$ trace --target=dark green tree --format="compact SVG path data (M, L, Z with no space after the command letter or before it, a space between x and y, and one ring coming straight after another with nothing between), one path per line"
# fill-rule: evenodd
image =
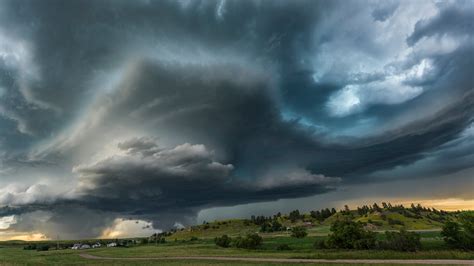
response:
M216 237L214 240L215 244L218 246L225 248L230 247L231 241L233 240L229 236L224 234L220 237Z
M326 241L326 245L330 248L355 249L370 249L374 248L376 244L376 240L375 233L368 231L364 229L362 224L348 219L346 220L339 220L333 223L330 229L331 233Z
M388 231L385 232L386 240L379 245L383 248L399 251L413 251L411 252L417 251L421 249L421 243L419 234L414 232L409 232L403 229L398 232L394 232Z
M305 227L300 226L296 226L291 229L291 236L297 238L303 238L307 236L307 231Z
M290 221L293 223L300 219L301 218L301 214L300 214L299 210L294 210L290 212L289 217Z

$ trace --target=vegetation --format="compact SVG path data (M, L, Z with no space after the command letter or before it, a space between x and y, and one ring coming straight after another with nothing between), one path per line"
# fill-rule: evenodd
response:
M291 249L288 244L282 244L278 245L276 249L280 251L287 250L291 250Z
M235 239L234 242L235 247L239 248L250 249L255 249L261 246L263 241L263 238L257 234L255 233L250 233L252 234L248 234L244 237L240 237L240 236Z
M413 252L421 249L421 238L419 234L414 232L409 232L405 230L400 230L400 232L393 232L389 231L385 232L386 240L379 243L379 246L384 249L389 249L399 251L409 251Z
M305 227L299 226L295 226L297 227L293 227L291 231L291 236L297 238L302 238L307 236L307 229Z
M48 251L50 249L49 245L45 244L37 244L39 245L34 244L30 244L23 247L24 250L29 250L44 251Z
M144 238L106 240L94 239L90 240L53 242L45 241L31 243L19 241L0 242L0 264L14 264L20 261L33 265L48 264L93 264L97 262L78 259L78 251L69 249L74 243L88 244L101 243L104 247L107 243L116 242L119 246L128 248L106 248L90 249L86 252L99 256L124 257L195 256L233 256L256 257L346 259L442 259L474 259L472 249L473 223L473 212L446 212L428 208L414 204L408 208L388 203L361 206L353 211L346 207L339 211L327 208L306 213L295 210L286 215L280 213L270 216L253 216L249 219L237 219L209 222L190 227L157 234ZM42 247L46 246L50 249L44 253L35 250L47 250Z
M223 235L223 236L215 238L215 243L216 245L221 247L226 248L230 247L232 240L229 236L225 235Z
M445 241L450 247L468 250L474 250L474 212L468 212L460 215L459 218L459 223L453 221L449 221L444 224L443 228L441 233Z
M339 220L334 222L330 229L332 233L329 236L324 245L329 248L342 249L372 249L376 247L376 233L368 231L364 229L362 223L349 220Z

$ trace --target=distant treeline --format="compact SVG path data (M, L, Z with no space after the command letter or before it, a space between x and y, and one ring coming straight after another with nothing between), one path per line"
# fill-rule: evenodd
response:
M410 207L405 207L402 205L393 205L390 203L382 202L380 207L377 203L369 205L358 206L355 210L351 210L346 204L339 212L346 215L357 214L361 216L377 212L381 212L385 210L397 212L407 217L417 219L421 218L421 213L431 213L439 215L459 214L461 211L450 212L422 206L421 204L415 205L413 202ZM284 215L279 212L272 216L257 216L253 215L245 223L252 223L258 225L265 225L267 226L279 218L285 216L292 222L305 219L305 214L296 209L292 211L287 215ZM309 212L309 216L317 221L321 222L325 220L338 212L335 207L331 209L327 208L317 210L313 210ZM444 222L445 220L436 216L429 216L430 219L437 220L440 222Z

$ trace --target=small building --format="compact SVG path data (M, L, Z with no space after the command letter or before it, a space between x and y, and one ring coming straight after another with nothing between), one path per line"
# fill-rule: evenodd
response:
M305 227L311 227L314 225L310 222L304 222L303 225Z
M76 250L80 249L81 245L80 243L77 243L73 245L71 249Z
M113 242L109 243L108 242L107 247L116 247L117 245L117 243Z
M101 244L100 243L96 243L92 245L92 248L100 248L101 246Z
M80 246L80 249L90 249L91 247L91 246L87 244L84 244Z

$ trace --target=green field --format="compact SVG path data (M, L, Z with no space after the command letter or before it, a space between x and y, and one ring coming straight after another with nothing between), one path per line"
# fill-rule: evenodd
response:
M288 215L279 215L271 218L278 221L283 226L284 230L273 232L262 231L261 227L255 220L243 219L235 219L220 221L208 222L198 225L173 231L159 236L165 239L164 243L155 243L153 237L122 240L126 247L102 248L83 250L72 250L68 247L75 243L87 243L91 244L99 241L104 244L116 240L99 240L95 239L60 241L60 249L56 250L56 241L47 241L31 243L20 241L10 241L0 242L0 265L52 265L56 264L97 265L105 264L124 265L150 265L154 264L167 265L274 265L278 263L216 261L204 260L181 260L171 259L163 261L143 260L100 260L80 257L81 252L101 257L124 258L155 258L192 256L249 257L256 258L341 259L451 259L474 260L474 253L450 248L446 245L440 233L443 221L456 220L458 213L444 213L429 211L419 212L386 210L361 214L355 211L334 213L323 220L318 219L307 214L300 215L298 219L291 220ZM363 223L367 230L376 231L378 240L384 240L385 236L384 231L403 229L416 231L421 237L421 250L414 252L403 252L377 249L365 250L318 249L313 246L315 242L327 238L330 233L330 225L340 219L348 218ZM226 234L232 237L242 236L247 234L257 232L263 237L263 244L254 250L243 249L234 247L224 248L218 247L214 242L214 238ZM286 228L301 226L307 228L308 236L303 238L292 238ZM29 244L50 245L50 251L23 250ZM278 250L283 245L287 245L290 250Z
M84 252L98 256L123 258L130 257L149 257L198 256L254 257L273 258L304 258L327 259L474 259L474 253L461 251L449 250L439 236L439 232L421 232L422 238L423 250L416 252L402 252L375 250L366 251L362 250L318 250L313 248L313 242L326 236L311 236L300 239L293 238L286 236L274 236L270 234L264 234L263 246L256 250L249 250L234 248L220 248L215 245L212 239L208 238L195 240L169 240L163 244L157 244L138 245L125 248L101 248L82 251L68 249L44 251L22 250L22 242L5 242L1 244L0 253L0 265L33 265L70 264L85 265L110 263L112 261L92 260L79 257L79 254ZM256 263L242 262L190 261L124 261L114 260L113 265L149 265L153 264L168 265L199 265L200 262L204 265L251 265ZM288 251L280 251L276 248L281 244L288 244L292 250ZM381 233L378 237L384 237ZM50 244L54 246L55 242Z

